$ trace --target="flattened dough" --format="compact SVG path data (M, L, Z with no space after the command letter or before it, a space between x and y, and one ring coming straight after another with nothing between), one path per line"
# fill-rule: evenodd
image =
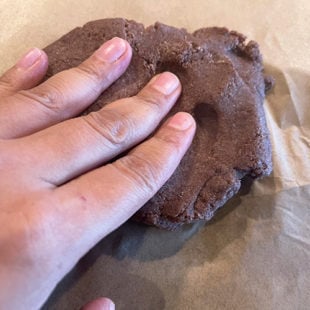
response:
M268 175L272 171L271 148L263 107L266 88L270 87L270 80L264 81L262 58L257 44L251 41L245 45L245 37L237 32L229 31L225 28L205 28L195 31L192 35L183 29L178 29L158 23L147 28L141 24L123 19L105 19L88 23L84 26L73 30L45 49L49 57L50 64L48 74L50 76L60 71L76 66L89 56L104 42L116 36L127 39L133 48L133 59L126 73L106 91L84 113L88 113L99 109L108 103L121 98L135 95L155 74L164 71L171 71L180 78L183 88L182 94L170 115L182 110L191 113L197 121L197 132L192 145L174 174L152 199L134 215L134 219L149 224L168 229L174 229L181 224L188 223L201 219L210 220L217 209L238 192L243 177L248 176L255 178Z

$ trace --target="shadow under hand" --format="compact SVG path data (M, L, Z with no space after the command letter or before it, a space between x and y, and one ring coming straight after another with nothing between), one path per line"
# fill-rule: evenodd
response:
M146 310L144 309L156 310L165 308L165 301L163 292L153 283L149 280L136 274L131 274L124 267L120 267L117 263L100 266L92 276L82 278L71 288L66 287L66 280L59 286L49 299L47 303L43 306L42 310L66 310L79 309L88 302L99 297L108 297L113 300L116 305L116 309L121 310L135 309L136 310Z
M94 257L99 256L103 253L112 256L118 260L122 260L128 257L140 261L150 261L162 259L176 255L190 239L194 237L198 232L206 226L206 221L199 221L193 224L184 225L174 231L167 231L129 221L121 227L99 243L87 256ZM240 196L247 194L250 190L253 180L250 178L243 178L241 188L238 194L227 202L224 207L219 210L211 221L207 225L207 227L221 220L236 208L241 202ZM90 259L93 261L96 259Z
M251 211L253 201L247 195L252 184L251 179L244 179L239 194L226 203L224 207L220 209L212 220L206 224L202 221L189 225L184 225L180 230L172 232L161 230L129 221L113 232L90 251L65 278L58 286L43 309L59 309L55 306L61 304L61 309L73 309L84 304L88 301L99 296L107 296L127 306L133 302L135 306L129 309L163 309L164 301L161 291L149 280L143 277L143 268L149 271L148 262L156 264L160 261L169 259L168 264L171 268L171 272L174 273L174 261L181 259L182 267L199 265L214 261L223 250L236 239L241 238L247 227L247 214L254 216ZM140 293L144 295L141 300L144 304L144 308L139 308L139 299ZM145 301L148 294L152 302L145 308ZM178 274L178 281L182 281L182 274ZM240 209L243 216L236 216ZM272 207L269 202L264 209ZM140 271L139 266L146 263ZM133 295L135 300L130 300ZM120 304L119 309L124 309ZM260 204L259 200L255 205ZM132 276L131 272L137 275ZM268 211L271 217L272 213Z

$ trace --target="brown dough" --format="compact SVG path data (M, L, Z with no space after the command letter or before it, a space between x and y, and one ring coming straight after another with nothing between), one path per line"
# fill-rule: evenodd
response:
M133 216L135 220L167 229L173 229L184 223L188 223L201 219L209 220L217 209L238 192L243 177L248 176L255 178L268 175L272 171L271 149L263 106L265 91L272 83L269 78L264 81L262 59L257 43L250 41L247 45L243 35L225 28L205 28L195 31L192 35L183 29L178 29L158 23L145 29L142 24L122 19L105 19L88 23L84 27L75 29L46 48L50 63L48 76L77 65L89 56L104 42L116 36L127 39L133 48L133 59L126 73L106 91L84 113L94 111L117 99L134 95L156 74L163 71L171 71L180 78L183 88L182 95L171 112L184 111L191 113L197 121L197 132L192 145L174 174L152 199Z

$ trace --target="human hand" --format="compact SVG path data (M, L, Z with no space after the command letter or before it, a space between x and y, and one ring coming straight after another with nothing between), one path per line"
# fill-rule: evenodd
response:
M1 309L34 309L40 307L58 283L87 251L105 236L122 224L150 199L172 174L192 141L196 123L188 113L178 113L169 120L149 139L142 143L156 128L177 99L182 89L178 80L172 73L163 73L155 77L136 96L111 103L99 111L73 119L68 118L78 115L126 70L132 55L131 47L126 41L116 38L107 42L80 66L60 73L36 87L46 73L48 62L46 54L35 48L3 75L0 81L0 297ZM89 309L109 309L101 305L109 304L105 299L91 304ZM134 145L138 145L125 156L103 166L101 166Z

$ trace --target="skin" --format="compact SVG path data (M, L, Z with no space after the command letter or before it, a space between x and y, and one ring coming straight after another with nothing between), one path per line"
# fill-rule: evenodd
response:
M176 75L166 72L154 77L136 96L111 103L99 111L85 116L72 119L89 105L125 71L130 62L132 51L128 43L122 39L114 38L104 44L88 59L78 67L60 73L38 85L46 73L48 62L46 54L38 49L32 49L1 77L0 82L0 299L0 309L37 309L44 303L57 284L74 266L82 256L104 237L123 223L151 198L172 174L191 143L195 130L195 122L188 113L179 112L162 125L151 138L146 139L157 127L176 101L182 89ZM114 303L106 298L99 298L83 307L83 310L114 309ZM107 164L111 159L128 149L132 149L129 154Z

